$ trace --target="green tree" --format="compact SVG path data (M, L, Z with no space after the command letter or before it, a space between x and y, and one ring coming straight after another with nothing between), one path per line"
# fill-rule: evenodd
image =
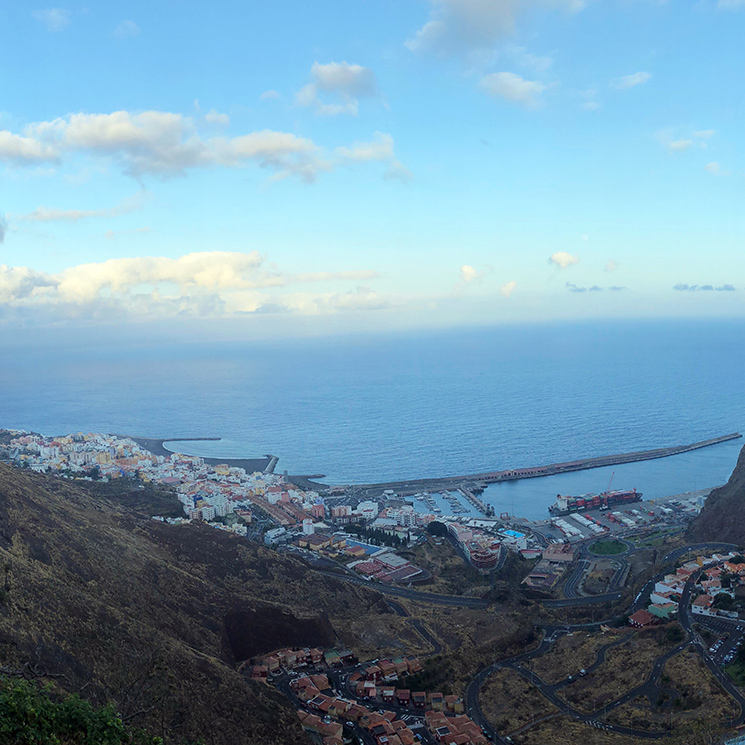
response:
M428 524L427 528L427 532L432 535L440 537L446 537L448 532L447 526L443 523L439 521L433 521Z

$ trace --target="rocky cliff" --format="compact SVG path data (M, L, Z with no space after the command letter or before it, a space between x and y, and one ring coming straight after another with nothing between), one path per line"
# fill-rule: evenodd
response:
M727 484L712 491L699 515L690 525L687 534L688 539L693 542L710 541L718 541L735 543L739 545L745 544L745 447L740 453L736 466Z

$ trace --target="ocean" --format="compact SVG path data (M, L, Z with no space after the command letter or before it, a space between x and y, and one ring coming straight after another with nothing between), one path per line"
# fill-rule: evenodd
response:
M278 473L325 474L327 483L356 483L480 472L689 443L745 428L745 323L730 321L613 322L510 326L373 336L248 342L68 345L4 346L0 347L0 427L28 429L48 434L88 431L159 437L222 437L220 442L178 444L179 451L221 457L279 456ZM613 488L637 487L649 498L722 484L733 469L742 440L672 458L491 486L484 495L501 512L542 519L557 493L573 494L604 490L614 471Z

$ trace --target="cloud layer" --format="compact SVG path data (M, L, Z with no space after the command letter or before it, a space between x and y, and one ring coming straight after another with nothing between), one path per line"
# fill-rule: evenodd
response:
M579 263L579 259L567 252L559 251L551 255L548 261L561 269L565 269L570 266Z
M75 114L53 120L29 125L23 135L0 130L0 161L15 165L56 164L72 154L81 153L118 162L125 172L138 178L147 175L164 177L180 175L197 168L238 168L253 165L272 170L279 179L294 176L308 182L342 164L345 159L343 147L332 158L310 139L267 129L233 137L202 137L193 119L178 113L151 111L136 113L119 111L108 114ZM393 140L390 135L378 133L372 145L378 148L379 158L396 171L401 166L393 155ZM228 126L228 116L212 111L206 117L210 123ZM385 137L386 147L381 150L380 143Z
M429 52L444 55L460 54L492 48L501 39L513 33L518 16L528 5L520 0L430 0L431 10L429 19L406 43L407 48L415 52ZM556 7L575 11L584 7L584 0L538 0L545 7Z
M46 319L136 317L180 315L220 316L230 314L292 312L308 314L358 309L378 309L391 305L391 300L365 285L342 292L285 291L287 286L371 280L379 276L375 271L339 271L292 275L267 267L263 256L255 251L246 253L213 251L187 254L177 258L155 257L124 258L73 266L55 275L27 267L0 266L0 318L20 312L27 314L37 312Z
M374 72L370 69L359 65L345 62L322 64L315 62L311 69L311 81L296 93L296 103L301 106L313 107L317 114L327 116L346 114L357 116L359 107L359 98L378 96L378 87ZM334 100L330 103L324 103L319 94L330 95Z
M547 87L541 82L527 80L517 74L510 72L495 72L482 77L480 84L482 90L492 96L504 98L509 101L527 106L538 106L540 96Z
M700 285L696 284L690 285L686 283L679 283L673 286L673 290L689 292L700 291L708 291L731 292L737 290L732 284L725 284L718 286L707 284Z
M614 87L618 89L627 89L646 83L651 79L652 75L647 72L638 72L633 74L627 75L620 78L613 83Z

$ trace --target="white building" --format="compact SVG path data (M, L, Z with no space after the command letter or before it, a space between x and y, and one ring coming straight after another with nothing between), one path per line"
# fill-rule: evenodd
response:
M359 503L354 512L365 519L373 519L377 516L379 511L377 502L369 501L364 501Z

